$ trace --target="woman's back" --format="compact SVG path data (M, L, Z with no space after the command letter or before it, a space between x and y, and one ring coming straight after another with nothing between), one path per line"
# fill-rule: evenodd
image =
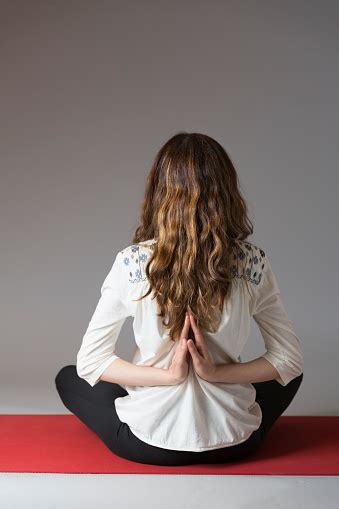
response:
M255 400L256 391L251 383L236 384L207 382L197 374L190 363L188 376L183 382L175 385L143 386L123 385L129 395L115 399L115 407L120 420L127 423L134 434L146 443L173 450L198 451L227 447L245 441L260 425L262 417L260 406ZM169 367L177 345L171 339L158 314L157 302L150 293L145 299L137 300L146 293L149 284L145 271L155 239L130 245L118 252L110 271L102 284L100 300L85 333L77 357L77 374L93 386L98 382L103 371L117 358L114 348L124 321L129 316L133 316L133 328L137 347L132 360L134 364L164 368ZM231 292L225 303L219 327L216 333L204 332L206 343L215 364L241 362L241 354L249 336L252 316L257 322L265 342L266 350L264 357L274 365L280 374L278 381L284 386L302 371L302 358L299 341L281 301L278 285L265 251L259 247L247 241L237 240L234 245L231 268L232 280Z

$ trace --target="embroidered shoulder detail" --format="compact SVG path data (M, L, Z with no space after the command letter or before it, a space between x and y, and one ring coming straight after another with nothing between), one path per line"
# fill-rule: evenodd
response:
M230 270L233 277L241 279L246 279L250 282L257 285L260 283L266 263L266 254L264 250L250 242L246 241L238 240L233 250L233 262L231 265ZM146 243L133 244L121 250L122 259L127 271L129 282L134 283L144 281L148 278L145 273L145 268L150 256L151 245L147 240Z
M134 244L127 247L121 251L124 265L127 269L128 278L130 283L136 283L141 281L145 281L147 277L145 273L145 266L148 261L149 257L149 252L147 252L147 246L140 244Z
M235 245L233 257L233 262L230 268L233 277L246 279L250 282L258 285L261 281L263 272L266 264L266 254L264 250L250 242L246 241L238 240Z

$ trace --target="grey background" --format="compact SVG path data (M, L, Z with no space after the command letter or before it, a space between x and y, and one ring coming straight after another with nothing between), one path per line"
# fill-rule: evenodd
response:
M300 338L305 358L304 384L285 414L338 414L337 392L338 336L338 237L336 228L338 176L338 6L337 2L275 1L246 2L226 1L195 2L135 1L33 1L1 1L0 51L1 65L1 211L1 338L0 379L2 412L66 412L54 389L54 376L64 364L74 364L83 334L98 300L101 285L117 251L131 243L147 175L155 153L166 140L179 130L200 131L216 138L229 153L237 169L256 229L251 239L267 251L276 274L287 311ZM131 318L127 319L118 342L117 353L129 360L134 348ZM264 353L263 342L253 321L252 333L243 355L245 361Z

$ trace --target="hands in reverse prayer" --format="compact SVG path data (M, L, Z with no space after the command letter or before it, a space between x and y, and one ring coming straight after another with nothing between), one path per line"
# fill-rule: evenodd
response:
M173 377L173 383L179 383L185 380L188 374L189 355L191 358L195 372L202 378L208 381L212 378L216 368L213 362L203 335L197 325L193 316L190 312L187 311L184 324L177 347L170 366L168 369ZM195 343L192 338L188 338L190 327L190 325L194 333Z

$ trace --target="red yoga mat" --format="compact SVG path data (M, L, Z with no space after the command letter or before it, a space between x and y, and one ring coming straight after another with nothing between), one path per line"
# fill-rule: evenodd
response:
M0 472L63 473L81 473L144 474L249 475L339 475L339 416L280 416L267 435L262 447L250 457L236 462L212 465L206 464L179 466L163 466L143 464L128 460L113 454L99 438L73 414L41 415L15 415L1 414L0 419L1 444L0 449Z

